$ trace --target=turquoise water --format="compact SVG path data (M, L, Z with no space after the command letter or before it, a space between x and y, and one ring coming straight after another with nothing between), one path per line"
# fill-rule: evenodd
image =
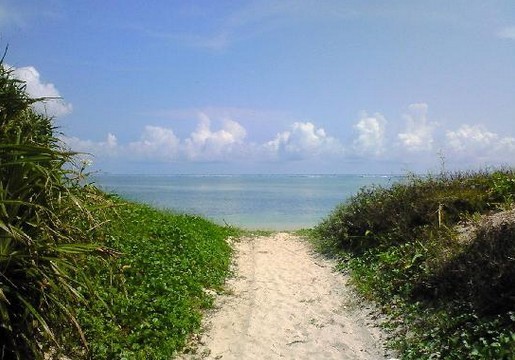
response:
M373 184L387 186L398 179L397 177L376 175L372 176L348 175L179 175L103 175L95 175L95 182L104 190L116 193L125 198L163 208L205 216L220 224L225 223L249 229L292 230L314 226L331 212L337 205L356 193L361 187Z

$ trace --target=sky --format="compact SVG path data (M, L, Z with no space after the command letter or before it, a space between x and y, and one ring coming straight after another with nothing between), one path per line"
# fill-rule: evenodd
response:
M0 0L0 48L9 47L4 62L15 71L13 75L25 81L31 97L61 97L35 106L55 119L65 146L82 153L93 172L155 174L326 173L379 174L419 173L515 166L515 4L513 0L394 1L287 1L135 1Z

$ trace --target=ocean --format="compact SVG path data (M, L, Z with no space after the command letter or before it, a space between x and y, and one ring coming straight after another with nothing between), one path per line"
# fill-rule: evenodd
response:
M373 175L127 175L97 174L93 178L96 185L108 192L116 193L124 198L148 204L155 207L204 216L222 225L227 224L251 230L294 230L313 227L330 214L337 205L345 201L365 186L375 185L388 186L401 178L397 176Z

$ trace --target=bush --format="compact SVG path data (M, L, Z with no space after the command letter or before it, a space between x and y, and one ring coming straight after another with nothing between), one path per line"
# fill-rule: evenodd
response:
M419 296L423 293L425 299L458 299L462 302L470 305L474 312L480 315L492 315L515 312L515 213L511 212L512 218L494 226L490 224L479 224L469 243L464 244L461 250L453 257L442 263L440 267L432 269L426 278L422 279L415 289L414 294Z
M412 178L403 183L397 183L388 188L374 187L361 189L359 193L338 208L315 229L319 239L340 249L360 254L371 248L396 245L416 239L428 227L452 226L470 214L494 209L497 203L503 200L503 194L492 190L490 183L490 176L485 173L471 174L462 174L456 173L440 177ZM514 174L509 173L512 179Z
M340 206L311 233L320 248L340 258L342 265L351 271L352 281L363 295L380 303L384 312L390 316L387 326L395 330L393 346L400 350L404 359L466 358L477 359L510 359L515 349L515 211L497 212L513 207L515 175L510 169L491 172L444 174L438 177L412 178L387 188L373 188L363 189L347 203Z

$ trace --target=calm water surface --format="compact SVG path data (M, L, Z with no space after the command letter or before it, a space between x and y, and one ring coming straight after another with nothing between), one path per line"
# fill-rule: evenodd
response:
M125 198L149 204L161 208L201 215L211 219L220 224L228 224L250 229L291 230L314 226L331 212L337 205L356 193L361 187L373 184L387 186L400 178L389 176L331 175L160 175L112 175L102 174L94 176L96 183L104 190L116 193Z

